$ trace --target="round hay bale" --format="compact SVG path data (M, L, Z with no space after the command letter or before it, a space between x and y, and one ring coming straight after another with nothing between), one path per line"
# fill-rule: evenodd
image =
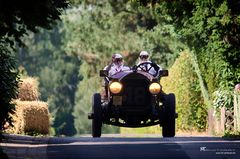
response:
M36 101L16 101L16 113L14 118L15 120L14 121L15 133L20 134L24 133L31 132L42 134L47 134L49 133L50 121L50 117L47 103L46 102Z
M27 78L22 79L20 83L19 84L19 91L18 96L19 100L24 101L35 101L39 99L39 96L40 94L38 90L38 84L39 84L37 80L37 79L31 77L27 77Z

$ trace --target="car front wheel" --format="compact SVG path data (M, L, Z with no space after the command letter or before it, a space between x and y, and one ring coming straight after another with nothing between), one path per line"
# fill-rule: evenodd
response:
M93 114L92 125L92 136L95 137L99 137L101 136L102 120L102 112L101 99L101 95L99 93L95 93L92 98L92 110Z
M175 95L171 93L172 94L167 95L166 98L165 102L164 103L165 111L164 116L164 120L162 128L162 136L165 137L174 137L175 135L175 126L176 110L176 104Z

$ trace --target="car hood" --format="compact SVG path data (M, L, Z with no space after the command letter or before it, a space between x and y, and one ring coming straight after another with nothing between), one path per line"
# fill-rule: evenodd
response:
M154 77L150 74L146 72L142 71L135 71L129 70L131 71L125 71L119 72L115 74L112 76L110 77L113 79L117 79L121 81L122 79L126 77L129 78L134 78L138 77L139 79L139 77L146 78L150 81L152 81L152 80Z

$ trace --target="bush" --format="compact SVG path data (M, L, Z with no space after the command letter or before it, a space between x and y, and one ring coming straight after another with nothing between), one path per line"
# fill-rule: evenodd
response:
M206 107L204 104L203 98L201 95L200 87L197 76L195 72L191 62L191 56L187 51L183 51L180 55L176 60L172 66L169 71L169 76L162 79L161 82L164 91L167 93L173 92L176 96L176 111L178 112L177 127L178 130L187 130L191 131L195 130L200 131L205 131L206 127L207 119L207 112Z

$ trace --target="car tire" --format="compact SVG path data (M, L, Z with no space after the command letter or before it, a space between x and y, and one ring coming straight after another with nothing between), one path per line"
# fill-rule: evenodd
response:
M172 93L170 93L170 94L166 96L166 99L164 103L165 110L164 115L164 120L162 128L162 136L165 137L174 137L175 135L175 125L176 109L176 102L175 95Z
M101 99L101 95L99 93L95 93L92 98L92 110L93 114L92 125L92 136L95 137L101 137L102 120L102 112Z

